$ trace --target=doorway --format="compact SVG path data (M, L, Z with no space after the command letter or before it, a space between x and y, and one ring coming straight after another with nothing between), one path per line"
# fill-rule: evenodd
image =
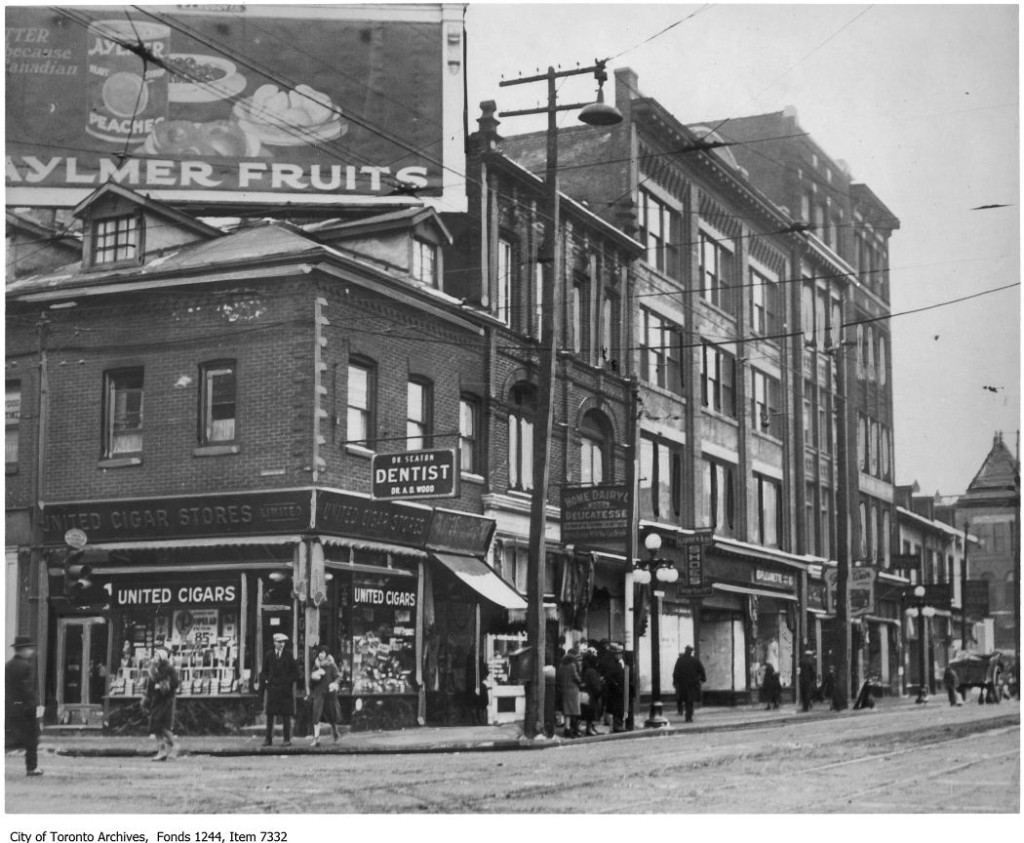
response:
M57 619L57 712L58 724L102 728L104 696L107 692L109 627L104 617L74 617Z

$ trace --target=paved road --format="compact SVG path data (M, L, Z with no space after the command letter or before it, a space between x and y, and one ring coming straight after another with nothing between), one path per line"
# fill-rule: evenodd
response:
M838 715L828 719L781 722L728 731L665 734L630 740L567 744L553 750L420 755L217 757L197 755L160 765L141 758L44 756L45 777L26 780L20 757L8 756L6 763L6 808L9 814L202 814L262 815L280 813L397 814L603 814L1020 813L1020 755L1019 702L998 707L931 707ZM174 843L150 835L147 843ZM194 816L186 825L197 828Z

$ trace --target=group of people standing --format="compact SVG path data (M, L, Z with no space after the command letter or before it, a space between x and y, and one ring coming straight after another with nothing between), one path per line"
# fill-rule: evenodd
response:
M265 655L260 677L266 700L266 728L263 746L272 747L276 717L282 721L283 747L291 746L292 717L296 714L296 688L301 679L301 672L296 661L287 647L288 636L282 633L274 633L273 646ZM341 716L339 697L340 669L326 646L321 644L315 650L309 678L309 698L311 702L311 718L313 729L311 746L319 746L323 721L329 724L334 741L338 741Z
M622 645L602 641L589 644L572 646L561 658L556 674L556 706L563 716L564 737L573 738L602 734L595 725L607 716L613 732L625 731L625 707L626 677Z

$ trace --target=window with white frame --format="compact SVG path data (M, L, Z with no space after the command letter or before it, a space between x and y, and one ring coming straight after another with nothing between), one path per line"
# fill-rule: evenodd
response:
M804 552L809 555L815 555L817 552L816 529L816 515L815 498L816 486L812 481L805 483L805 548Z
M702 404L732 418L736 417L735 392L735 356L705 342L702 348Z
M374 412L376 397L376 367L368 361L358 360L349 362L347 373L347 425L346 436L348 443L370 448L374 448L374 431L375 425Z
M431 429L430 431L432 397L430 384L423 378L413 377L408 380L407 391L406 446L408 450L420 450L429 447Z
M201 444L218 444L232 442L236 439L237 406L236 391L236 365L234 360L221 360L202 364L200 368L200 417L201 421L200 440Z
M646 246L646 260L650 265L663 272L670 274L674 272L674 247L673 243L675 224L675 215L669 207L651 192L640 187L640 214L641 240Z
M508 432L508 483L511 490L528 491L533 489L533 449L534 427L537 409L537 396L535 387L528 383L518 383L510 390L509 401Z
M756 537L758 543L768 547L779 547L782 533L781 482L768 477L756 474L754 476L757 492L757 504Z
M821 540L820 545L820 555L830 558L834 558L834 550L832 546L832 523L833 501L833 492L831 488L823 486L819 488L820 519L819 524Z
M699 235L700 251L701 297L716 307L732 315L734 309L733 294L733 255L721 242L706 231L701 231Z
M709 457L704 457L702 462L703 484L703 525L711 527L716 534L726 536L734 536L735 528L735 468L731 465Z
M750 327L753 332L762 336L772 336L778 331L778 286L774 279L756 269L750 268Z
M438 249L436 245L414 237L412 244L412 275L416 280L434 287L438 286Z
M857 438L858 460L858 467L860 471L867 472L868 426L868 420L862 415L858 415Z
M883 386L887 384L887 340L879 331L877 342L877 356L876 360L877 368L877 375L879 384Z
M532 300L533 307L530 330L531 335L538 339L542 339L544 295L544 264L538 260L534 265L533 291Z
M858 543L859 557L862 560L866 559L869 551L869 537L870 529L868 519L868 508L866 502L862 501L859 504L859 541Z
M780 399L780 384L778 379L770 375L756 370L752 370L753 380L752 400L753 422L757 431L776 437L781 438L782 434L782 412L779 405Z
M681 339L682 331L679 326L644 308L641 308L640 367L641 378L648 383L653 384L677 394L682 394L682 360Z
M105 374L104 441L103 454L108 458L141 453L143 448L143 392L144 370L139 367L108 372Z
M139 261L141 257L142 218L139 212L112 217L95 219L92 225L92 244L91 263L95 266Z
M861 324L856 325L856 374L857 378L863 380L865 376L864 330L864 326Z
M600 364L618 367L619 341L619 300L618 296L606 289L601 307Z
M459 440L461 467L461 473L481 474L480 457L480 401L474 396L463 395L460 399L459 434Z
M879 461L880 443L879 426L878 421L871 419L869 429L869 473L874 476L879 476Z
M611 438L610 425L604 414L593 409L584 414L580 424L580 485L598 485L605 482L606 470L609 466L609 447Z
M5 461L8 466L18 463L20 432L21 397L21 383L17 380L7 380L6 385L5 412Z

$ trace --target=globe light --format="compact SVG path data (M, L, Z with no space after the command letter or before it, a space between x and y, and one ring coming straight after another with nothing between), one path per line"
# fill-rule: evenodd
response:
M655 532L651 532L645 537L644 542L645 547L650 554L656 554L661 549L662 543L661 536Z

